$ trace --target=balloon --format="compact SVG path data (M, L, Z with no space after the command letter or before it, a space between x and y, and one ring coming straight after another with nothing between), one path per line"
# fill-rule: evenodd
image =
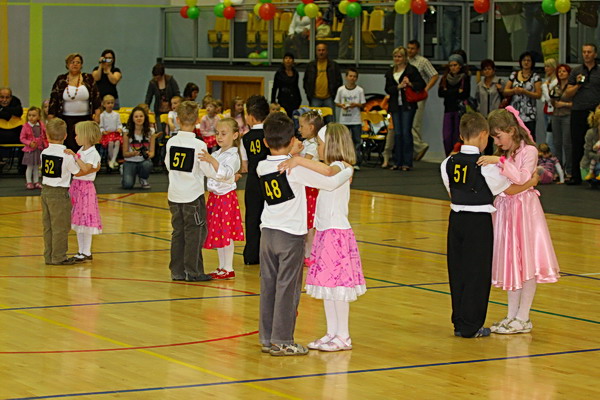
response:
M362 11L362 8L360 4L356 2L350 2L347 7L347 15L350 17L355 18L360 16Z
M489 11L490 5L489 0L474 0L474 10L479 13L482 14L486 13Z
M226 8L232 6L232 4L231 0L224 0L223 3L225 7Z
M223 12L225 7L223 3L220 3L216 5L215 6L213 10L214 10L214 15L218 17L222 17L224 16Z
M264 59L268 58L268 51L266 50L264 50L259 53L259 58L263 58Z
M428 7L427 1L425 0L413 0L411 6L412 11L416 14L421 15L425 13Z
M296 9L297 14L301 17L302 17L306 16L305 11L305 4L303 3L299 3Z
M564 14L565 13L567 13L571 8L571 4L570 0L556 0L555 5L557 11Z
M347 1L351 2L355 2L358 0L347 0Z
M259 12L260 8L262 5L262 3L258 2L254 7L254 15L259 16Z
M189 6L183 6L180 10L180 15L184 18L188 18L187 11L188 13Z
M248 57L251 59L256 59L260 58L260 56L258 52L251 52ZM261 62L250 61L250 64L257 66L261 64Z
M399 14L407 14L411 7L411 3L410 0L397 0L395 4L395 11Z
M197 6L193 6L188 8L187 13L188 18L192 19L196 19L199 17L200 11L198 7Z
M260 0L261 3L270 3L273 1L271 0Z
M347 0L343 0L339 3L338 8L339 10L342 14L346 15L347 13L347 7L349 3Z
M197 0L186 0L186 2L187 6L192 7L194 7L196 4Z
M227 19L229 20L234 18L236 13L236 11L234 7L230 6L226 7L225 7L223 11L223 16Z
M264 20L272 20L274 17L276 13L276 6L271 3L263 3L259 9L259 13L260 17Z
M542 8L545 13L551 15L555 14L558 12L555 5L555 0L543 0L542 4Z
M306 5L307 5L314 2L314 0L302 0L302 3Z
M304 8L305 15L309 17L309 18L313 18L317 17L319 12L319 6L313 3L308 3L310 4L306 4Z

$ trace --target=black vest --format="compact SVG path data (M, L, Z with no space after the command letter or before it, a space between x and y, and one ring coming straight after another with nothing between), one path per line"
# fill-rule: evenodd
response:
M454 205L487 205L493 203L493 196L481 172L481 167L475 162L480 158L481 154L471 154L459 153L449 158L446 165L446 170L449 180L451 200Z
M256 169L259 162L266 159L270 152L264 142L264 129L252 129L241 138L248 157L248 176L256 177Z

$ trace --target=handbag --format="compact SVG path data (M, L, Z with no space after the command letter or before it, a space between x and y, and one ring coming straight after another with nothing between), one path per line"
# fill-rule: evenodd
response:
M404 89L406 101L410 103L416 103L423 100L427 99L428 95L428 92L424 90L418 92L413 89L412 87L408 86L407 85Z
M541 42L542 53L544 57L544 61L550 59L559 60L559 38L553 38L552 34L548 33L545 40Z

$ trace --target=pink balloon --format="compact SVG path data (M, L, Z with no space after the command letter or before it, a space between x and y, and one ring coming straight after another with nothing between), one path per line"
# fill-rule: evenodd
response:
M411 4L411 8L414 13L420 15L424 14L427 11L428 5L426 0L413 0Z
M474 0L474 2L473 6L475 11L481 14L483 14L488 12L490 7L490 3L489 0Z
M264 20L272 20L274 17L276 13L276 8L274 4L270 3L263 3L259 9L259 16Z

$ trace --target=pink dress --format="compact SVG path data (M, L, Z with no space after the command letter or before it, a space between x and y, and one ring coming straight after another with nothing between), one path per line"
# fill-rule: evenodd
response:
M533 188L529 189L516 195L499 194L494 202L497 212L493 215L494 227L494 249L492 269L492 282L494 286L501 287L505 290L513 290L522 289L522 282L535 278L537 283L552 283L557 281L559 277L559 265L555 254L542 207L539 198L539 192ZM530 180L537 166L538 152L535 147L522 142L515 155L498 164L501 169L501 174L507 177L512 183L520 185Z

